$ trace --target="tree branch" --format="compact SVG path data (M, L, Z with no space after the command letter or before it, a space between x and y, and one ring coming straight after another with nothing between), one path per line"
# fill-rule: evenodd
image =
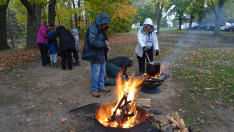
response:
M25 7L26 7L29 12L34 12L34 9L32 4L27 0L20 0Z

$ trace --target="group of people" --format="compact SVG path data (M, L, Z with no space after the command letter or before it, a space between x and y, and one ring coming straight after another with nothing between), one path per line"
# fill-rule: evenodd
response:
M106 13L102 13L96 17L95 22L88 28L82 53L82 60L90 61L91 65L91 94L95 97L100 97L99 92L110 92L110 89L105 88L105 85L115 85L117 76L121 74L123 78L128 79L128 75L126 74L127 68L133 66L133 61L126 56L122 56L115 58L111 59L107 61L107 53L111 51L110 46L106 32L108 28L108 24L110 23L110 17ZM70 71L73 65L72 56L72 52L76 61L74 64L79 66L79 58L78 54L79 46L79 38L77 29L70 31L63 26L58 26L55 32L49 32L49 30L53 25L51 22L46 24L42 24L39 30L38 34L37 43L40 50L42 61L42 65L44 66L52 62L53 65L56 65L57 59L57 55L62 57L62 69L65 70L67 65ZM154 27L153 22L150 18L146 18L143 24L143 27L138 31L137 38L138 43L135 49L139 66L139 73L145 73L145 61L153 62L153 55L159 55L159 49L158 42L156 34L156 30ZM57 36L60 38L59 47L56 41ZM50 60L47 56L49 48ZM56 53L58 48L58 54Z
M108 41L108 38L106 34L106 30L108 29L108 24L110 23L110 19L108 15L103 13L96 17L95 21L88 29L85 40L84 47L82 53L82 60L86 60L91 62L91 94L96 97L100 97L99 92L110 92L110 89L105 88L105 81L110 85L114 85L117 77L119 73L123 75L125 79L129 77L126 73L127 68L132 66L134 62L127 57L121 56L107 61L107 54L110 50L110 45ZM154 27L153 22L150 18L146 18L143 25L142 29L139 30L137 36L137 41L138 43L135 50L137 56L139 67L139 72L141 73L145 72L145 60L148 61L145 56L148 56L151 63L153 60L153 54L159 55L159 49L158 42L156 34L156 30ZM106 78L105 76L106 73Z
M72 70L73 65L78 66L80 65L79 57L78 53L79 49L79 41L78 30L76 29L71 30L71 31L67 29L63 26L59 26L57 27L55 32L50 31L50 30L53 25L50 21L46 24L42 24L38 32L37 43L40 50L41 57L43 66L50 65L48 66L53 65L51 66L56 67L57 61L57 56L60 56L62 59L62 69L65 70L67 66L70 70ZM59 46L56 40L57 36L60 39ZM72 53L75 60L75 63L73 63L72 57ZM48 57L48 53L49 51L49 55Z

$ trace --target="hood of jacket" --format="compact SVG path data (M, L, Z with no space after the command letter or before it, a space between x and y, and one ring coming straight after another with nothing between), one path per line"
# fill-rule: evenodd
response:
M108 23L106 24L110 23L110 17L105 13L101 13L103 14L98 15L95 20L95 22L98 28L101 29L101 24L103 24ZM107 30L108 27L107 27L103 30Z
M143 29L142 30L143 32L146 25L151 25L152 27L150 31L150 32L154 32L156 29L154 27L152 19L148 18L146 18L143 24Z
M63 26L59 26L55 29L57 30L61 29L65 29L65 27Z
M72 32L78 34L78 29L73 29Z

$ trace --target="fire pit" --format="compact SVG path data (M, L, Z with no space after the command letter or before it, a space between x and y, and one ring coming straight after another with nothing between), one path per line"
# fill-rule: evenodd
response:
M95 115L94 126L95 127L94 131L97 132L105 132L109 131L113 132L117 132L121 131L126 132L142 132L146 131L147 127L145 121L145 111L135 106L135 101L134 101L136 94L139 89L139 85L144 81L141 79L131 77L128 81L122 81L122 80L119 75L117 79L117 87L116 91L117 95L117 103L99 106L101 107L96 111Z
M160 92L160 89L157 88L167 79L168 79L169 75L165 73L158 72L156 75L152 76L146 73L139 73L135 75L137 76L135 77L140 78L144 80L142 84L142 88L141 91L145 93L154 94L156 94Z

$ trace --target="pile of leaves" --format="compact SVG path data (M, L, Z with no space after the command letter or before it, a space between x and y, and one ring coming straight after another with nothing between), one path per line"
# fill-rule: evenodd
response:
M20 66L28 62L39 58L40 57L40 53L38 49L32 49L28 50L22 49L11 49L13 50L2 51L0 54L0 72L4 72L3 71L11 69L15 67Z

